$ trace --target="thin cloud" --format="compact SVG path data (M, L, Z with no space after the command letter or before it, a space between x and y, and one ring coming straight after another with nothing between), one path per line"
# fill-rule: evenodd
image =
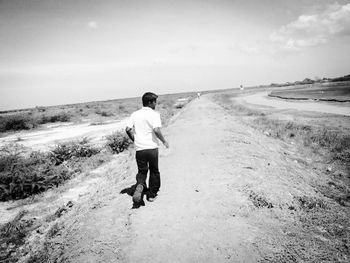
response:
M337 36L348 35L350 32L350 4L340 5L336 4L334 5L328 6L326 10L318 14L304 15L299 16L297 20L290 23L273 32L270 36L270 40L281 49L291 51L295 50L295 52L304 48L316 46L324 44L330 41Z
M97 29L98 27L98 23L95 21L89 21L87 25L90 29Z

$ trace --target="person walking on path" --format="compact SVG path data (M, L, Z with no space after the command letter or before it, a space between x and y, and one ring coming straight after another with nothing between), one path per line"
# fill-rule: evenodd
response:
M136 150L136 161L138 169L138 172L136 176L136 189L133 195L133 200L134 204L139 204L142 200L143 193L146 192L146 197L148 201L154 201L157 196L161 183L158 165L158 158L159 154L158 150L159 144L158 138L168 149L169 145L165 139L161 131L161 121L160 114L155 111L158 95L147 91L142 97L143 108L132 113L126 127L126 132L130 139L134 142ZM148 191L146 191L147 187L146 181L148 170L150 171L149 178Z

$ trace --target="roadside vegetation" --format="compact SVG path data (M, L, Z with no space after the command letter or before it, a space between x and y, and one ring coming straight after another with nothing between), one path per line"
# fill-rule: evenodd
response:
M76 174L88 169L93 169L110 159L111 154L117 154L127 149L131 143L123 131L119 131L107 136L107 140L106 147L97 147L90 144L87 138L83 138L82 140L66 142L57 144L54 148L47 152L31 151L18 144L8 144L0 148L0 201L15 200L22 199L35 194L40 193L48 189L56 187Z
M243 105L231 99L239 94L232 93L215 94L216 101L232 114L239 116L241 121L250 126L262 132L267 136L273 137L284 141L289 144L295 145L304 156L312 161L315 168L320 170L320 172L329 174L336 183L330 183L327 187L321 186L317 186L322 193L326 196L333 199L341 205L346 206L350 206L350 196L349 192L350 184L350 129L348 117L334 116L331 118L327 115L322 116L318 115L309 115L305 114L301 115L297 113L276 111L269 109L258 109L247 105ZM300 160L298 161L307 164L307 160Z
M77 123L86 122L102 124L106 121L111 120L120 120L129 116L130 113L142 107L141 98L128 98L126 99L122 99L94 102L45 107L37 107L29 109L5 111L0 111L0 133L34 129L44 124L63 122L70 122ZM161 112L163 117L164 123L179 109L186 105L194 95L194 93L184 93L164 95L159 95L157 110ZM176 106L177 100L183 98L189 98L181 104L181 107Z
M48 123L63 122L67 122L71 120L71 115L65 112L60 112L60 113L49 115L42 114L38 115L34 115L30 113L20 113L0 116L0 132L13 131L23 130L27 130L35 128L42 124Z
M132 143L132 142L129 138L125 132L121 131L117 132L114 132L113 134L106 136L107 141L106 143L106 147L112 151L112 153L116 153L117 154L123 152L123 151L128 149L128 148Z
M350 135L342 130L336 129L330 129L326 127L315 126L307 124L302 124L291 121L273 119L268 116L258 116L253 122L255 127L262 129L265 133L267 135L278 138L285 141L296 142L311 149L315 153L321 154L322 152L327 158L327 162L338 162L344 164L347 169L350 170Z
M294 162L305 173L301 175L311 188L310 194L292 195L295 202L286 209L278 208L272 200L269 189L248 192L249 198L255 207L259 208L278 209L281 215L295 218L298 229L294 234L289 235L288 240L284 245L284 250L270 255L264 258L263 262L282 262L287 258L291 262L303 261L308 262L347 262L349 258L349 246L350 242L349 233L350 181L350 126L349 117L316 113L312 113L289 110L280 110L241 103L232 99L243 93L232 91L214 95L215 101L238 121L259 131L266 136L285 142L281 150L281 155L290 162ZM285 225L287 230L291 225Z
M94 146L85 138L80 140L60 143L48 152L32 151L23 147L19 144L15 144L3 145L0 150L0 201L15 200L25 198L62 184L66 180L72 177L74 174L82 171L83 167L93 168L104 162L108 153L113 154L117 154L127 150L132 143L124 131L117 131L106 136L106 142L104 146ZM78 117L77 114L84 112L84 108L89 109L89 114L95 114L107 117L111 117L115 116L115 112L119 111L120 115L128 115L133 111L141 107L139 99L129 99L121 100L80 104L75 109L76 114L73 114L74 105L56 106L53 111L50 107L37 107L29 112L7 113L0 116L0 131L2 132L11 130L15 131L25 129L31 129L48 122L65 122ZM183 106L191 100L191 93L181 94L161 95L158 100L157 110L161 112L163 120L163 124L166 126L169 120L180 108L176 106L177 100L186 97L186 101L182 102ZM58 111L57 107L61 107L61 112ZM120 105L115 105L116 101Z
M54 189L83 173L87 175L96 168L107 162L112 160L114 155L126 151L132 145L130 140L124 131L116 131L100 139L106 143L97 146L85 138L78 140L59 143L46 152L33 151L20 145L20 140L15 143L0 146L0 201L11 201L18 205L35 202L44 198L39 195L50 189ZM48 257L48 253L56 246L53 242L63 227L63 222L60 218L72 208L73 203L69 202L64 205L60 205L54 212L44 210L39 219L36 211L34 216L30 211L21 209L14 218L0 226L0 262L16 262L20 259L24 262L45 262ZM102 123L108 120L116 120L125 118L142 106L140 98L121 100L49 107L39 107L26 111L0 113L0 132L26 130L36 128L43 124L53 122L68 122L78 123L84 120L93 123ZM171 118L181 109L174 105L178 98L189 97L187 104L190 100L190 94L183 94L161 95L158 100L157 110L162 114L162 122L165 127ZM36 240L33 244L32 240Z
M102 147L97 147L93 145L85 138L81 140L62 143L58 144L51 150L47 152L32 151L17 144L11 144L3 146L0 150L0 201L16 200L33 197L49 189L55 188L62 184L67 180L72 178L78 174L87 173L112 159L113 155L121 152L129 147L130 143L125 137L123 132L116 132L108 136L107 144ZM46 216L41 220L31 217L29 211L21 210L14 219L0 226L0 258L1 262L17 262L19 258L18 248L25 245L29 236L34 233L43 235L43 248L38 252L30 255L27 262L44 262L47 256L45 251L50 247L50 240L56 236L60 230L61 225L57 219L67 212L74 204L69 202L65 205L57 208L55 212ZM30 246L23 250L27 254L30 250Z
M329 125L330 116L311 118L304 117L299 120L297 115L292 115L292 113L280 113L277 115L271 110L261 110L240 104L231 99L238 94L230 93L232 94L221 94L215 95L217 100L225 109L231 111L240 116L248 123L255 128L259 129L267 135L289 142L298 143L302 146L310 148L315 153L322 154L327 158L327 163L339 161L350 171L350 136L349 127L343 125L335 120ZM346 123L346 117L343 117L343 123Z

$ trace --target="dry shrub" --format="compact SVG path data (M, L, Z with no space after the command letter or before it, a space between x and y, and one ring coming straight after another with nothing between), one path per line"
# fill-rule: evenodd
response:
M125 132L121 131L117 131L110 135L109 135L106 137L107 141L106 146L114 153L118 153L122 152L127 149L132 142L129 138Z
M22 114L24 113L20 114L17 114L5 116L0 116L0 132L4 132L12 130L14 131L21 130L26 130L34 128L38 126L38 122L36 118L34 118L28 114Z
M81 139L83 140L78 141L74 141L62 143L59 144L52 150L50 155L54 162L58 165L73 158L88 157L98 154L101 150L97 148L90 145L88 139L86 138Z
M50 188L56 187L72 177L74 173L83 171L85 169L94 168L109 160L106 154L99 154L101 150L88 144L88 140L84 139L80 141L60 144L50 152L46 153L36 151L30 152L16 144L10 144L5 146L0 149L0 201L5 201L13 199L21 199L45 191ZM95 156L97 158L90 158Z
M42 115L40 120L40 124L50 123L59 122L69 122L71 119L71 115L68 113L64 112L60 112L60 113L49 115Z
M57 186L71 177L72 171L64 165L57 166L49 154L40 152L33 152L29 154L19 150L20 147L17 147L13 145L6 145L0 149L0 200L3 201L14 199L22 199L34 194L42 192L50 188Z
M102 110L99 108L98 107L95 111L95 113L104 117L107 117L114 116L114 113L110 111Z

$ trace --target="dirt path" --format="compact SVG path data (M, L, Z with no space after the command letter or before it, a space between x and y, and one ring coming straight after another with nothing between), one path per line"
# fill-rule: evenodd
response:
M146 202L146 206L131 210L131 196L118 193L133 184L136 167L133 159L130 164L126 159L133 158L133 153L128 156L124 156L125 160L117 166L114 162L99 173L108 175L109 180L103 185L99 185L89 202L67 221L67 227L62 237L64 250L63 257L65 262L257 262L262 261L279 262L312 261L320 248L316 245L318 238L303 230L303 226L299 219L300 215L298 197L321 198L309 184L315 180L323 180L303 163L299 162L300 158L289 146L257 132L239 123L234 116L230 116L207 96L190 103L174 123L170 124L165 132L171 146L169 150L161 148L160 166L162 185L158 199L152 203Z

